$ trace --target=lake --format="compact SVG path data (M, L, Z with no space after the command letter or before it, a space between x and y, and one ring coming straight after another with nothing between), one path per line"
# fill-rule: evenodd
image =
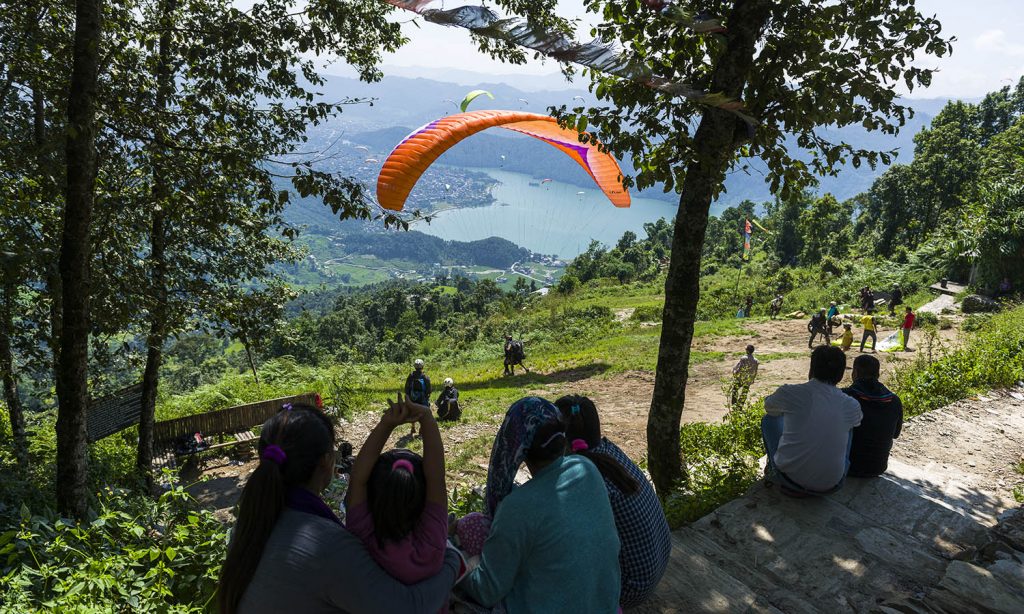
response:
M586 188L556 181L541 181L527 175L495 169L481 169L500 183L491 190L497 202L485 207L459 208L457 203L437 202L438 212L429 224L420 221L410 228L448 240L470 241L498 236L537 253L557 255L561 258L571 258L586 250L590 241L595 240L610 246L615 244L626 230L631 230L640 238L646 237L642 225L664 217L672 223L677 207L667 202L637 196L633 189L631 208L614 207L596 186Z

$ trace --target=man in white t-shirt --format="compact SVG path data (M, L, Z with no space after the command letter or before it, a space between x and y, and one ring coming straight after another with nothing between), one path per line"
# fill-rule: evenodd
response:
M821 346L813 350L808 383L782 386L764 401L766 415L762 421L762 432L768 459L766 475L770 481L778 481L784 493L795 496L830 494L841 487L849 465L849 449L851 430L861 423L862 411L858 403L836 387L845 375L846 356L839 347Z

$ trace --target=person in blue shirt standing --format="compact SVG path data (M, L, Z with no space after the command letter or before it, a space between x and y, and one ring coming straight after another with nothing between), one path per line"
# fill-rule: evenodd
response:
M424 372L424 362L421 358L414 361L414 371L407 377L405 385L405 396L408 401L416 404L429 407L431 403L431 383L429 378ZM415 436L416 432L415 427L416 423L413 421L410 436Z
M488 512L493 518L478 564L458 586L476 602L490 609L502 603L507 614L527 612L612 614L618 610L620 593L619 538L603 476L591 461L577 454L566 457L566 432L558 408L547 400L529 396L513 404L495 438L488 472L487 495ZM513 489L516 473L524 461L533 478Z

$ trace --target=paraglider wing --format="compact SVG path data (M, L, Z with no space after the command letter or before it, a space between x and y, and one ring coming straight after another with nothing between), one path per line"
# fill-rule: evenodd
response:
M409 194L423 172L444 152L462 140L488 128L500 127L531 136L559 149L576 161L594 180L613 204L618 207L630 207L630 195L622 184L622 174L617 162L611 155L600 151L597 143L580 143L578 131L561 128L553 117L519 111L475 111L451 115L434 121L415 131L398 144L385 161L378 178L377 197L381 207L392 210L401 210Z
M494 96L486 90L478 89L479 90L474 90L468 93L462 101L459 107L462 112L466 112L467 109L470 103L478 97L482 95L486 95L493 100Z
M551 178L545 178L541 180L540 184L544 184L553 181Z

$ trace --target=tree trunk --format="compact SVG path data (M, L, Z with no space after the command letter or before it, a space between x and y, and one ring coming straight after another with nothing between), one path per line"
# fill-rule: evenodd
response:
M88 401L88 344L90 328L89 302L91 245L90 238L96 174L95 124L98 65L102 19L101 0L76 0L76 21L73 48L73 62L67 103L66 192L59 268L62 287L61 309L63 322L57 371L55 377L59 407L56 427L57 441L57 502L59 513L76 518L84 518L88 504L88 470L86 416Z
M243 339L242 341L244 346L249 364L254 377L255 382L258 386L259 382L257 371L251 352L249 344L247 340Z
M143 376L136 467L150 490L154 485L151 471L153 454L153 434L159 373L162 362L162 350L167 334L168 300L166 250L167 238L167 213L170 190L164 171L164 143L167 138L162 116L174 86L171 64L171 40L173 16L176 6L176 0L163 0L160 15L161 34L159 39L153 121L154 143L150 153L151 157L153 184L151 199L153 210L151 221L151 250L150 254L151 278L149 298L150 329L147 338L147 360Z
M684 403L691 346L699 296L700 264L711 202L721 188L728 165L739 142L736 137L737 131L745 132L734 115L720 109L708 109L703 116L694 138L695 157L688 164L681 190L679 209L675 222L671 258L665 286L665 303L654 390L647 428L650 473L658 491L663 497L685 477L680 448L680 421ZM753 63L756 42L770 14L770 2L766 0L737 0L728 18L727 47L714 68L711 91L739 98Z
M0 371L2 378L4 401L7 406L14 442L14 449L19 471L24 475L28 474L29 460L25 419L18 392L15 372L11 339L13 332L13 306L16 290L12 283L5 281L0 289Z

